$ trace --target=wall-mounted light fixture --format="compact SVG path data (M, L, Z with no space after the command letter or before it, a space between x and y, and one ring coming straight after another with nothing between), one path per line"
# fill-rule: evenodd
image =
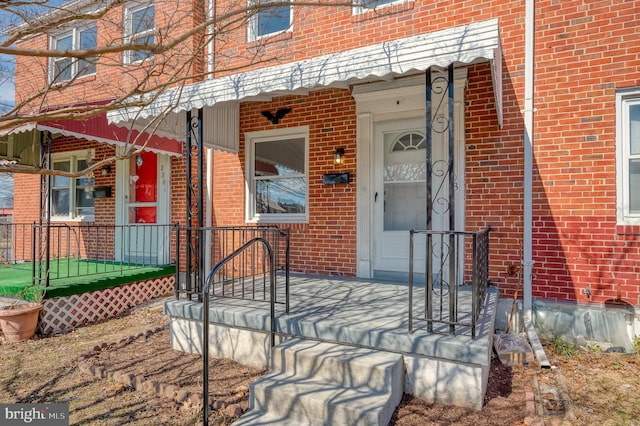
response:
M345 160L345 149L343 148L336 148L334 154L334 163L337 164L343 164Z
M105 165L101 170L101 174L104 176L108 175L111 171L111 166L109 165Z

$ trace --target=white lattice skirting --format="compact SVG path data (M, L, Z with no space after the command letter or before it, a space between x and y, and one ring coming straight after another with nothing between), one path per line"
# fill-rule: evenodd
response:
M143 303L153 298L165 295L174 291L175 275L163 277L90 292L74 295L44 300L44 309L40 317L39 332L45 334L64 333L77 327L113 317L130 308Z

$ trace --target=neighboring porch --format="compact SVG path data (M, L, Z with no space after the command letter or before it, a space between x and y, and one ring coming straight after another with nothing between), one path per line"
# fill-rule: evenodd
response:
M46 334L66 332L78 326L112 317L131 307L156 297L170 293L175 289L175 260L171 260L168 243L176 234L176 225L139 225L125 226L82 224L51 224L39 225L35 224L0 224L0 301L13 303L12 299L42 300L44 307L39 326L40 333Z
M38 290L44 290L44 299L74 295L156 278L175 274L175 265L143 265L91 259L63 258L65 259L55 259L50 266L50 275L61 277L51 280L49 286L43 287L37 286ZM8 297L24 297L29 298L34 292L36 287L33 283L33 269L40 269L40 262L20 262L22 263L0 264L0 295Z
M176 225L135 225L125 226L86 224L8 224L0 224L0 295L20 297L33 293L29 288L34 287L48 298L84 293L134 282L175 274L175 260L170 260L169 241L176 236Z

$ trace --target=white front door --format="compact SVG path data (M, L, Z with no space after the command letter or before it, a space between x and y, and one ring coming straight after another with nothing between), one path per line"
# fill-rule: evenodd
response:
M375 160L374 197L374 244L375 248L374 261L374 276L381 278L403 278L409 271L409 233L410 229L421 230L426 229L426 153L425 122L423 118L379 123L374 127L375 139L374 156ZM419 274L424 274L425 258L425 235L418 235L414 243L414 271Z
M431 152L432 173L428 177L426 163L427 141L425 135L426 122L424 117L381 121L374 124L373 135L373 186L374 206L373 223L374 237L373 274L375 278L404 280L408 276L410 252L410 230L427 230L427 184L431 185L431 231L464 230L464 134L463 107L460 94L454 106L454 169L449 172L448 110L447 87L438 79L434 79L433 103L441 107L432 111ZM436 281L449 281L449 264L454 254L448 240L439 235L434 235L431 245L433 254L433 276ZM427 242L425 234L414 234L413 257L414 279L424 282L426 262ZM458 253L458 268L464 265L462 246ZM453 207L455 215L454 224L450 224L450 212ZM449 184L451 178L454 183L454 193L450 195Z
M409 229L426 230L427 199L427 180L431 179L432 195L431 230L464 230L464 214L465 208L464 189L465 152L464 129L464 93L466 85L466 69L456 69L454 73L454 171L454 194L450 194L442 172L449 160L448 133L448 114L447 79L435 68L432 77L432 122L434 128L431 133L432 163L434 170L431 176L426 176L426 152L422 142L425 136L426 120L426 88L424 76L409 77L391 82L374 83L354 87L352 94L356 100L357 122L357 167L358 171L357 214L358 249L357 254L357 276L366 278L406 280L409 268ZM425 266L426 238L420 235L414 242L414 269L418 279L424 279ZM455 206L454 224L450 224L448 204L452 201ZM463 250L459 250L457 262L460 269L464 266ZM442 252L439 247L434 247L434 258Z
M130 263L160 265L169 263L170 243L171 230L169 226L170 214L169 201L170 161L167 155L144 151L137 156L125 161L119 161L116 167L117 177L117 188L116 225L116 260Z

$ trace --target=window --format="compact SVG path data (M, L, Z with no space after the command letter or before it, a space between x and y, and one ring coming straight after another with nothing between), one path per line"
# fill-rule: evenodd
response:
M94 180L93 176L85 176L73 179L61 176L53 176L51 183L51 213L52 219L63 220L76 219L93 220L94 212L94 205L93 192ZM93 150L79 151L56 154L52 154L51 159L52 169L62 171L71 172L75 172L83 170L87 168L93 156Z
M274 0L258 0L249 5L260 8L252 16L249 23L249 40L255 40L265 36L280 33L288 30L291 26L291 6L283 6L283 5L271 7L267 6Z
M138 5L129 7L125 11L125 35L124 33L125 42L131 44L139 44L153 46L155 42L155 8L153 4L149 5ZM153 52L144 50L131 50L125 52L124 59L125 64L129 64L137 62L153 57Z
M385 134L384 145L384 165L383 176L384 190L383 194L384 200L384 231L407 231L413 229L423 229L427 221L425 208L426 200L426 138L424 133L411 131L398 134L389 133Z
M618 222L622 224L640 224L640 87L634 90L618 92L616 96L617 126L617 199Z
M308 220L307 196L308 192L308 180L307 176L308 164L308 126L273 131L249 133L246 135L247 145L246 168L247 174L247 220L253 222L285 223L304 222Z
M95 74L96 70L95 58L88 58L78 59L66 57L60 57L51 59L50 68L50 83L59 83L69 81L80 76ZM51 39L51 49L60 51L85 50L96 48L97 44L97 29L95 25L83 28L77 28L65 33Z

